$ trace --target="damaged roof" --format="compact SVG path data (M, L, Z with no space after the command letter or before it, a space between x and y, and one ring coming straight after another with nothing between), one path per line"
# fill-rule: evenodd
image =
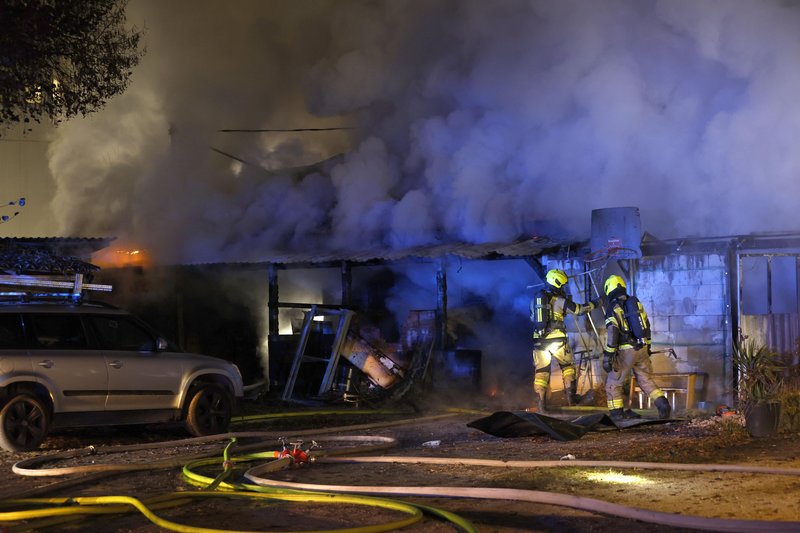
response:
M359 251L322 252L318 251L288 252L284 251L266 252L251 260L221 262L225 264L265 264L322 266L328 264L347 262L360 263L393 262L408 260L431 260L448 256L459 257L465 259L478 260L531 257L537 256L546 251L574 245L570 243L556 241L546 237L539 236L510 242L500 242L477 244L459 242L417 246L399 249L377 248ZM221 263L200 262L193 265L208 265Z
M0 241L0 271L18 274L31 273L86 274L97 271L99 267L87 262L92 253L108 246L114 238L72 238L50 237L43 238L3 237Z
M16 246L28 248L47 248L71 255L87 256L110 245L110 243L117 237L97 237L93 238L83 237L0 237L0 249Z

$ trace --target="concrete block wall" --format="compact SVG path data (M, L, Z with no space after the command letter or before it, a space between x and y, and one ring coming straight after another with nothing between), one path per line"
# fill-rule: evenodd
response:
M709 253L694 255L673 255L657 257L646 257L639 260L635 276L635 292L647 311L651 324L654 351L673 348L678 356L677 361L664 354L655 354L652 359L655 372L704 372L708 374L708 381L698 399L721 403L726 396L725 371L726 346L729 337L728 294L728 274L724 255Z

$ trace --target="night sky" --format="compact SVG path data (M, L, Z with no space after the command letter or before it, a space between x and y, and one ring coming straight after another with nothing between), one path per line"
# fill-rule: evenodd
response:
M533 234L588 238L592 208L639 206L644 229L662 238L800 229L796 206L800 129L800 2L760 0L406 1L130 1L128 22L145 30L146 53L127 92L113 99L102 112L25 135L13 128L0 144L0 172L6 201L25 195L29 203L15 220L0 226L0 236L115 236L148 248L159 260L210 261L258 259L270 250L342 250L392 248L454 240L473 242L502 241ZM224 129L293 129L298 128L349 128L330 131L285 133L220 132ZM284 170L334 158L306 176Z

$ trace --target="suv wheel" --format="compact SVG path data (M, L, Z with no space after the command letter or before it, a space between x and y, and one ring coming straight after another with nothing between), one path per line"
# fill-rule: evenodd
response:
M0 447L13 452L36 450L47 435L49 423L48 411L39 399L29 394L20 394L11 398L0 411Z
M199 436L213 435L226 432L230 422L232 410L232 401L228 392L219 385L209 384L204 384L192 392L188 406L185 423L187 429L192 435Z

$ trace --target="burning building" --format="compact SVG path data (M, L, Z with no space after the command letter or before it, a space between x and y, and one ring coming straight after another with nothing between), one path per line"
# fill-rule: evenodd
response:
M509 243L473 245L455 243L398 250L373 250L359 254L301 253L267 254L259 261L197 265L179 270L184 277L198 270L217 273L194 288L203 294L216 291L208 287L221 281L230 300L248 292L246 305L261 334L260 347L247 349L260 355L271 388L285 399L296 397L336 398L357 397L353 367L366 386L389 390L408 374L418 350L425 350L427 379L434 380L433 388L459 390L470 395L502 396L509 405L523 406L530 393L532 374L529 303L547 268L563 268L571 277L569 288L576 302L596 299L603 279L610 274L622 275L648 311L653 331L653 362L658 380L677 410L696 407L699 402L732 403L735 393L736 374L732 354L736 342L749 337L781 351L797 364L798 314L797 264L800 235L778 234L660 240L642 229L636 207L595 210L591 238L572 242L560 242L540 237ZM584 395L604 382L598 360L604 341L603 314L597 309L589 317L568 323L571 343L580 369L579 388ZM632 382L630 400L633 406L648 407ZM557 370L551 383L554 397L561 391ZM408 339L423 332L423 338Z
M492 1L443 1L429 2L250 2L247 9L231 10L217 2L131 2L129 17L148 26L148 51L127 91L92 118L64 123L55 133L47 155L54 182L53 214L63 234L120 235L141 243L161 265L191 265L192 293L209 286L199 268L225 269L228 280L217 283L227 311L247 307L261 339L270 339L270 365L306 309L283 303L322 304L370 310L383 337L397 340L409 311L435 310L437 339L459 339L452 349L481 351L483 391L528 391L530 360L528 303L545 265L562 265L582 289L579 300L592 296L583 273L608 259L605 267L626 276L651 313L658 346L673 349L678 359L656 355L661 373L696 374L697 399L723 400L732 394L731 349L740 332L791 349L796 321L792 308L793 237L773 232L796 229L797 111L791 103L800 83L796 75L798 6L787 2ZM590 212L600 207L639 205L646 220L637 257L593 257L597 247L587 242ZM204 306L173 295L173 312L162 318L186 344L204 342L211 327L192 328L189 316ZM571 333L576 346L597 342L590 323ZM263 342L246 341L260 353L267 351ZM510 242L530 247L506 254Z

